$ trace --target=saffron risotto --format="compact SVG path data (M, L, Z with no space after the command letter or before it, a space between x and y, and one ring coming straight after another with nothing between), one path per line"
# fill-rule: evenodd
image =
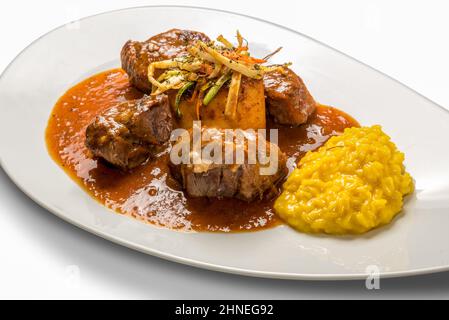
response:
M414 185L412 178L405 170L404 163L404 154L398 150L388 135L384 133L379 125L370 127L355 128L347 128L342 135L332 137L317 151L307 153L301 160L298 166L289 177L283 186L283 191L275 203L274 208L278 215L288 224L299 231L309 233L323 233L340 235L347 234L360 234L382 225L388 224L403 207L403 197L413 191Z

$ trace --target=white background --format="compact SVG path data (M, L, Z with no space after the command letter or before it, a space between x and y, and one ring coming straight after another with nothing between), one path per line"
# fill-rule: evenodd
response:
M381 290L366 290L364 281L338 282L312 282L257 279L211 272L175 264L129 250L89 234L60 220L35 204L17 189L0 169L0 298L142 298L159 299L182 298L232 298L236 299L319 298L449 298L449 273L399 279L381 280ZM400 0L352 1L348 0L280 1L245 1L239 0L213 1L95 1L91 0L65 1L48 0L32 1L15 0L0 2L0 32L1 38L0 73L15 56L33 40L59 25L86 16L110 10L141 5L176 4L210 7L239 12L285 25L330 45L388 74L440 104L449 108L449 2L444 0L410 1Z

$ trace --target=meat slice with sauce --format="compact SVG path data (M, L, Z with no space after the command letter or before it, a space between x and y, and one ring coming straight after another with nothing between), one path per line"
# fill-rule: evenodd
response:
M112 107L108 109L96 117L92 123L86 128L86 145L93 155L104 159L108 162L123 169L129 169L135 167L144 162L145 162L158 145L161 145L169 139L173 126L171 110L169 106L168 98L165 94L156 96L145 96L140 99L128 101Z
M151 93L151 85L147 78L148 67L151 62L165 60L183 56L187 54L186 48L195 41L200 40L204 42L209 42L210 40L206 35L200 32L176 29L172 29L168 31L154 36L143 42L130 40L126 42L121 51L121 59L122 67L127 73L130 78L131 83L140 90L147 93Z
M193 158L196 153L193 149L192 138L192 130L188 139L180 139L174 146L172 152L177 152L183 148L182 144L190 144L189 163L174 164L170 163L171 171L173 175L182 185L189 196L194 197L225 198L233 197L247 201L251 201L262 198L266 192L275 190L276 184L287 174L286 163L287 156L274 144L252 133L245 132L243 140L234 135L232 139L225 140L225 130L213 128L203 128L201 134L202 144L201 152L203 156L196 164ZM254 162L249 160L249 156L255 156L254 150L249 147L250 140L257 146L258 139L264 140L259 142L265 146L267 157L273 156L272 160L277 161L261 164L257 155ZM216 150L221 150L223 160L214 162ZM244 157L243 161L237 162L237 150L241 150ZM206 154L212 154L213 158L204 159L204 151L206 147L214 152L207 151ZM231 154L231 164L225 164L226 154ZM272 170L262 170L267 169L272 165ZM217 149L213 149L214 143Z
M300 77L289 68L284 68L283 71L276 70L276 71L266 73L263 78L265 90L266 101L269 113L274 119L278 123L286 125L297 126L306 122L310 114L314 112L316 107L316 103Z

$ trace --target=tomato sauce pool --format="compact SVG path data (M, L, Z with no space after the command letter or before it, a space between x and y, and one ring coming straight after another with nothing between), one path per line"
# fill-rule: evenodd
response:
M127 172L116 169L99 160L91 158L89 151L85 146L85 129L98 113L111 106L120 102L141 97L142 93L132 87L125 72L121 69L113 69L93 76L72 87L58 100L51 113L46 132L46 142L50 155L64 170L75 181L95 199L114 211L158 226L187 231L233 232L234 231L253 231L273 227L280 223L272 208L274 198L247 203L236 199L222 199L190 198L183 193L178 182L171 177L168 165L169 157L168 152L161 152L157 158ZM279 148L289 157L288 164L290 172L299 160L307 151L320 147L330 136L342 132L344 128L359 125L354 119L335 108L319 105L307 123L295 128L279 126L269 121L268 128L277 128Z

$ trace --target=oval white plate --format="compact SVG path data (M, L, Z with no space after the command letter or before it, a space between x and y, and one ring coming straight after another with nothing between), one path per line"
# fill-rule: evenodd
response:
M26 48L10 65L0 79L1 122L0 131L1 164L13 181L31 198L58 216L84 229L115 242L143 252L178 262L214 270L263 277L298 279L347 279L364 278L367 272L378 270L386 277L435 272L449 269L449 151L445 148L449 134L449 113L440 107L392 79L349 57L294 31L258 19L231 13L199 8L175 7L143 7L111 12L86 18L53 30ZM71 85L88 76L102 70L119 66L119 51L127 39L141 40L174 27L199 30L213 37L223 32L231 37L237 27L249 40L256 55L261 56L280 46L285 47L275 59L279 61L292 61L295 69L304 79L317 100L325 104L337 106L352 115L364 125L381 124L405 154L407 168L416 180L416 193L408 199L404 212L392 224L361 237L349 238L319 237L298 233L285 226L261 232L234 234L184 233L153 227L113 213L92 199L65 174L49 157L44 140L44 132L51 109L56 101Z

